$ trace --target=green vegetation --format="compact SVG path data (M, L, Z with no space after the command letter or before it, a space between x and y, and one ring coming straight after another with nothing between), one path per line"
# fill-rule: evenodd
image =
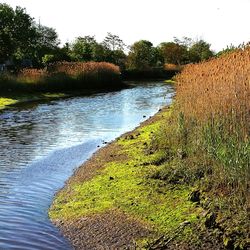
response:
M94 36L88 36L78 37L72 42L59 46L60 42L55 29L38 24L34 20L26 11L24 8L18 7L14 9L10 6L6 4L0 4L0 90L5 91L10 89L15 92L54 91L76 90L84 86L88 88L107 88L106 84L102 84L109 78L102 80L103 75L96 74L96 71L82 77L68 75L67 72L53 73L54 64L69 62L74 63L107 62L119 66L122 76L124 80L143 79L167 79L171 77L182 69L181 65L189 63L202 61L214 56L209 44L202 40L195 41L190 38L185 37L181 40L175 38L173 42L163 42L158 46L154 46L150 41L144 40L137 41L130 46L126 46L119 36L109 33L107 35L102 42L97 42ZM32 76L18 77L28 69L37 76L46 72L46 76L36 78ZM112 76L110 82L119 78ZM170 64L175 65L168 69ZM80 83L84 79L84 83Z
M4 97L0 97L0 110L3 109L8 106L14 104L18 102L16 99L8 98Z
M4 93L4 97L0 97L0 110L3 109L7 108L8 106L18 104L18 103L34 101L47 100L53 99L62 98L72 95L72 93L68 93L70 92L66 93L45 93L37 94L39 93L25 94L19 93L14 95L9 93L5 94ZM77 93L73 93L74 95Z
M223 164L220 160L207 152L208 144L202 145L204 137L200 134L200 128L193 123L192 126L182 115L178 116L177 104L175 104L173 113L158 132L151 146L156 152L164 150L168 153L168 160L159 167L156 172L152 173L151 177L157 180L162 180L166 186L172 185L176 188L186 185L193 191L189 193L189 198L197 204L204 212L197 224L201 231L196 233L200 241L201 236L207 229L214 240L222 243L226 249L247 249L250 243L248 211L249 207L249 203L248 195L243 183L239 187L236 182L232 183L228 177L231 174L228 168L225 173ZM232 155L229 157L232 167L233 161ZM209 136L208 131L204 132L204 136ZM237 176L241 179L240 169ZM244 178L248 178L246 171ZM216 145L220 146L219 139ZM245 162L245 167L249 164ZM228 142L230 143L230 137Z
M185 184L178 186L166 186L163 181L150 177L160 169L159 163L165 161L166 155L164 151L149 153L148 146L153 136L163 124L165 120L169 115L169 111L161 114L164 118L160 118L156 121L148 125L143 126L135 131L129 136L122 137L115 143L121 147L120 153L126 155L127 159L122 161L105 162L105 167L101 170L97 170L96 175L90 180L83 182L71 182L70 186L61 191L55 200L49 214L52 220L58 219L63 220L72 220L97 213L102 213L111 209L116 209L121 210L146 223L155 230L158 234L165 234L168 232L173 232L179 228L180 224L187 220L191 223L196 223L200 210L194 206L192 202L188 201L188 197L192 187Z
M5 61L10 61L7 63L12 65L12 69L17 69L27 66L41 66L42 62L42 57L46 54L58 54L58 59L63 60L67 59L62 56L59 58L63 51L58 47L59 43L58 37L56 31L52 28L40 25L35 23L32 17L27 14L25 9L17 6L15 10L8 5L0 3L0 63L5 63Z
M249 98L250 94L249 85L249 45L237 48L232 46L218 53L216 58L208 43L203 40L195 41L186 37L162 43L156 47L148 40L140 40L131 45L127 54L126 46L118 36L110 33L99 43L91 36L78 37L71 43L67 43L60 49L57 33L54 29L38 24L20 7L13 9L5 4L0 4L0 90L2 94L0 101L0 109L28 98L53 98L65 95L55 93L63 91L116 88L122 86L120 69L127 78L160 78L167 72L172 75L182 70L174 81L166 81L169 85L177 81L177 92L173 112L161 112L154 121L134 131L130 136L122 137L115 143L126 160L116 160L105 162L102 169L97 170L96 175L89 180L83 182L73 181L59 193L50 212L51 219L73 220L80 217L115 209L121 210L147 224L158 234L163 234L169 239L173 238L176 243L199 247L209 231L209 237L213 237L230 249L246 249L250 246L249 225L250 196L249 191L250 181ZM173 235L185 221L187 226ZM146 239L149 245L158 242L153 239ZM164 241L159 242L166 248ZM184 66L191 63L200 63Z
M104 213L111 209L118 209L152 227L158 236L164 234L160 239L148 238L138 242L140 248L153 249L165 249L170 245L191 249L249 249L250 245L249 200L250 163L249 122L249 58L250 46L245 46L222 56L199 64L189 65L175 78L177 91L175 102L171 110L161 112L153 119L131 133L120 138L113 145L117 145L116 154L123 154L122 160L101 159L97 162L95 175L84 181L75 178L58 194L50 211L50 218L69 221L97 213Z
M24 68L39 68L48 67L50 63L62 61L75 62L109 62L119 66L121 70L145 70L152 69L156 67L163 67L165 63L172 63L178 65L202 61L215 55L210 49L210 45L202 40L195 41L190 38L185 37L181 40L175 38L173 42L163 42L158 46L154 47L150 41L144 40L137 41L130 46L126 46L119 36L109 33L107 35L102 42L97 42L94 36L89 36L77 37L74 41L65 44L61 47L59 47L60 42L55 29L38 24L34 20L26 11L24 8L18 7L14 9L10 6L2 3L0 6L0 64L4 65L11 71L18 72Z
M163 81L168 84L176 84L176 82L172 79L167 80Z
M222 56L199 64L186 66L181 73L175 78L177 91L173 113L161 130L154 144L155 148L173 153L172 158L178 160L167 164L155 174L154 178L178 185L186 183L195 187L192 199L198 201L200 206L209 212L210 216L206 218L205 224L215 235L219 234L220 241L229 249L248 249L250 245L250 223L249 219L250 197L249 189L250 179L250 158L249 121L249 97L250 93L249 82L249 46L244 46Z
M138 70L145 70L150 69L155 66L157 66L158 61L159 57L157 49L153 47L153 45L150 41L142 40L141 41L135 42L131 47L130 52L128 56L127 63L127 68L131 70L137 69Z

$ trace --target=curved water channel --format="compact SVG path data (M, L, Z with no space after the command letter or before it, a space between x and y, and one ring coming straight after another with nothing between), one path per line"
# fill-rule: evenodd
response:
M110 93L93 94L89 96L75 97L42 103L26 103L0 112L0 250L13 249L24 250L35 249L71 249L69 244L49 221L47 213L55 192L63 186L65 181L72 175L74 169L82 163L106 141L112 140L123 133L136 127L141 122L157 112L159 108L170 103L174 92L173 88L162 83L153 82L145 84L137 84L136 87Z

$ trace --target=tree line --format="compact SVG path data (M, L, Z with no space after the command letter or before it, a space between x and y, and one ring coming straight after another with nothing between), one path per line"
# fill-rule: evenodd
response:
M31 67L40 68L57 61L75 61L86 62L91 61L100 62L104 61L116 64L122 69L134 69L145 70L157 67L162 67L165 63L179 65L200 62L216 55L210 48L210 44L203 40L196 40L186 37L169 42L164 42L155 47L150 41L142 40L136 42L130 46L126 45L119 36L109 33L107 35L102 42L97 42L94 36L89 36L77 37L72 43L65 43L61 48L57 32L54 28L48 27L35 22L33 18L28 14L24 8L18 7L14 9L6 4L0 4L0 65L10 61L16 69L28 66Z

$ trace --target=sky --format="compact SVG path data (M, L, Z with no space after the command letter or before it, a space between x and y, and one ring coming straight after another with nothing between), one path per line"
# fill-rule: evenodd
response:
M62 43L71 42L78 36L95 35L96 40L101 42L108 32L118 35L127 45L131 45L136 41L143 39L151 41L156 46L162 42L172 41L174 37L182 38L184 36L196 39L203 39L209 43L214 51L218 51L231 44L236 45L250 41L250 34L249 30L250 18L250 0L125 0L72 0L68 1L50 0L1 0L1 3L6 3L13 7L20 6L26 9L28 14L35 18L38 23L40 18L40 24L55 28Z

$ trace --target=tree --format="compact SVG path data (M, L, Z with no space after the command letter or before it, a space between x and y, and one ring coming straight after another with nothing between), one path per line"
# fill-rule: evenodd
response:
M192 46L194 42L193 39L185 36L183 37L181 38L183 39L180 39L176 37L174 37L174 43L178 44L179 45L183 46L187 49L188 49Z
M124 52L125 47L127 47L124 42L120 39L118 35L115 35L111 33L108 33L104 40L103 39L102 46L104 47L105 53L106 56L105 61L113 63L119 66L120 66L121 69L125 68L126 55Z
M119 50L124 51L124 50L126 46L123 41L119 38L119 36L112 34L109 32L102 43L103 45L103 46L112 51Z
M8 59L21 60L28 56L34 43L34 40L36 36L36 30L33 24L34 24L33 19L26 13L25 9L17 6L15 10L6 4L0 4L0 61L3 62Z
M189 56L190 62L194 62L194 63L206 60L214 56L214 53L210 50L210 46L212 46L203 40L199 40L192 45L189 50Z
M46 66L50 63L55 62L55 56L51 54L45 54L42 58L42 63Z
M235 46L231 44L232 45L228 46L224 49L220 51L216 54L216 57L219 57L232 52L237 50L238 48Z
M71 56L73 60L78 61L89 61L94 60L94 54L95 46L98 44L93 36L85 36L83 37L78 37L71 46Z
M5 61L6 60L10 57L14 50L14 43L12 34L13 26L13 20L15 13L13 9L6 4L0 4L0 63Z
M36 66L41 66L42 62L42 59L45 54L55 54L58 49L59 40L56 31L52 28L36 24L33 19L27 14L25 9L17 6L15 10L6 4L0 4L0 61L4 62L7 60L12 60L15 64L17 69L21 65L23 61L28 59L33 61Z
M58 38L58 35L55 29L45 26L38 24L40 25L35 25L36 29L36 35L34 44L33 49L32 58L36 65L39 66L43 63L44 59L42 58L46 55L49 56L47 55L53 56L54 60L55 59L57 54L60 50L58 46L60 42Z
M97 43L95 44L94 44L93 48L93 52L92 57L93 61L101 62L104 61L108 61L109 55L109 50L108 50L101 44Z
M149 69L157 65L158 58L156 48L154 48L152 43L149 41L145 40L141 40L137 42L136 42L132 45L128 56L127 63L127 67L130 69Z
M160 44L159 49L164 59L164 62L167 63L176 64L180 65L184 63L185 63L187 56L187 48L185 45L176 43L177 42L165 42Z

